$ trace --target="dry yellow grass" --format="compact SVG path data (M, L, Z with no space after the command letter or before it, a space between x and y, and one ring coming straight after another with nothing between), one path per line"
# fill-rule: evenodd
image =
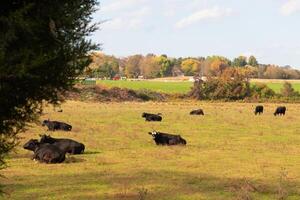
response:
M26 133L22 134L21 144L11 156L8 160L9 167L1 172L8 178L2 180L6 186L6 190L10 195L2 198L7 199L73 199L130 199L163 200L236 199L300 199L300 125L299 104L287 104L287 115L283 117L274 117L272 113L277 105L273 104L265 104L265 113L261 116L253 116L254 104L240 103L173 102L163 103L110 103L106 104L69 101L62 106L64 113L55 113L51 107L47 108L41 119L60 120L72 124L74 128L72 132L51 132L52 136L73 138L86 144L86 154L68 156L66 163L48 165L35 162L29 159L32 153L22 149L21 145L30 138L37 138L38 134L45 133L45 128L39 125L33 125ZM147 132L154 129L165 132L181 134L188 142L187 146L156 146ZM162 123L147 123L140 116L145 111L156 113L161 112L164 118ZM190 110L198 107L203 108L206 116L192 116L188 114Z

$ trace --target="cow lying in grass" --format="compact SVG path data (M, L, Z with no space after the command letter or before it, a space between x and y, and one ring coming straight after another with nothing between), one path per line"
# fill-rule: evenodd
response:
M33 160L38 160L39 162L48 163L60 163L64 161L65 159L65 153L58 148L57 146L50 144L42 144L35 139L31 139L25 144L24 144L23 148L34 152Z
M72 130L72 126L68 124L63 122L53 121L48 120L44 120L42 124L42 126L47 126L49 131L62 130L66 131L70 131Z
M176 135L170 134L154 131L153 132L149 132L149 134L153 136L153 140L155 141L156 145L186 145L186 140L183 139L180 135Z
M145 121L162 121L162 117L161 116L160 117L161 113L156 114L146 113L144 112L142 115L143 118L145 118Z
M40 143L45 144L43 143L47 143L52 144L56 146L62 151L66 153L75 154L80 154L84 152L85 148L84 144L78 142L71 139L59 138L52 138L51 136L47 135L43 134L45 135L40 135L41 139L40 138Z
M192 110L190 113L190 115L204 115L204 113L202 109L198 109L196 110Z

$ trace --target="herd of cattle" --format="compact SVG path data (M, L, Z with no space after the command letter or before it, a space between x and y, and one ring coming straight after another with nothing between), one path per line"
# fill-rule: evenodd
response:
M63 138L54 138L49 135L42 134L44 135L40 135L40 140L35 139L31 139L26 143L24 144L23 148L34 152L33 159L45 163L60 163L64 161L66 153L73 154L79 154L83 153L85 149L85 145L81 143L71 139ZM185 145L187 144L186 140L179 135L165 133L154 131L149 133L157 145ZM42 126L47 126L49 131L61 130L66 131L72 131L72 126L66 123L57 121L50 121L49 119L43 121ZM155 114L147 113L143 113L142 116L147 121L162 121L162 113ZM285 115L286 107L282 106L277 107L274 113L274 116L280 115ZM263 113L265 107L258 105L255 109L254 114L259 115ZM190 115L204 115L203 109L198 109L190 111Z

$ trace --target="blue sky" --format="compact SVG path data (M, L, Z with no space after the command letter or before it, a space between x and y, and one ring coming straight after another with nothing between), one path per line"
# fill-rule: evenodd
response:
M300 69L300 0L179 0L100 0L100 8L94 15L94 22L106 21L100 25L100 30L95 33L91 38L98 43L102 43L102 49L104 53L117 56L126 56L136 54L145 54L149 53L160 54L166 54L172 57L220 55L225 56L231 59L240 55L255 55L260 63L284 65L290 65Z

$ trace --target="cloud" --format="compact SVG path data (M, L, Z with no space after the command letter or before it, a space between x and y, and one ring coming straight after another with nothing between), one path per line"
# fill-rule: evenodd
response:
M300 0L287 0L287 2L283 4L280 11L281 13L282 14L287 16L295 13L300 11Z
M105 5L99 9L103 12L110 12L123 10L129 8L134 7L141 4L142 3L146 1L144 0L120 0L116 1L107 5Z
M182 0L162 0L163 10L163 16L168 17L172 17L179 13L186 12L190 12L193 10L198 10L200 9L208 6L207 1L208 0L188 0L190 1Z
M204 20L212 19L216 19L221 18L226 16L230 16L232 13L232 9L228 8L224 8L214 7L215 8L205 9L204 9L197 11L190 15L178 21L175 25L176 28L183 28L190 25L197 23Z
M142 26L146 16L150 14L151 9L150 8L145 6L135 11L129 12L129 11L125 13L121 16L120 17L112 18L111 20L107 20L103 25L103 29L105 30L110 29L114 30L129 29L136 29Z

